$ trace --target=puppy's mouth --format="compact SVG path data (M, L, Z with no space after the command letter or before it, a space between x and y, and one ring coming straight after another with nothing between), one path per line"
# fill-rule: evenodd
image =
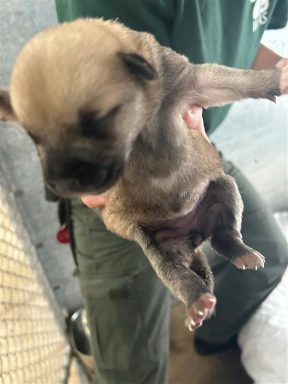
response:
M107 166L96 166L93 164L86 162L80 162L69 168L69 171L62 170L62 172L59 172L56 178L49 177L49 172L46 172L45 180L47 188L51 190L56 195L63 198L69 198L80 197L84 195L97 195L105 192L115 184L121 176L124 167L123 163L118 162Z

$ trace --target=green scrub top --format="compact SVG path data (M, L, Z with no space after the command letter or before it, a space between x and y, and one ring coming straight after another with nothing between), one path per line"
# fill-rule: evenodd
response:
M117 19L127 26L133 29L152 33L160 44L167 46L188 57L192 63L216 63L239 68L247 69L251 67L257 53L262 35L266 29L275 29L284 27L287 22L288 0L56 0L56 5L59 22L70 21L82 17L102 17L106 19ZM206 130L209 134L223 121L229 110L229 106L218 108L212 108L204 112L204 118Z

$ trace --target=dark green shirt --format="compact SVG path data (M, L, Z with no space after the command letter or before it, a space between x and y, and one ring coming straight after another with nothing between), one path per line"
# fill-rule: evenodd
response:
M269 28L281 28L287 24L288 0L56 0L59 22L73 20L80 17L102 17L106 19L117 19L134 30L151 32L162 45L166 45L187 56L192 63L216 63L245 69L250 68L256 56L261 38L265 30ZM212 108L204 113L206 130L210 133L224 120L229 108L228 106L220 108Z

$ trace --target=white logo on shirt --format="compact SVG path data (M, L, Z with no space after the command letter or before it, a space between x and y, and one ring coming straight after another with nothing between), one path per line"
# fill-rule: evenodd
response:
M255 3L254 6L252 15L253 21L253 33L257 30L260 25L263 25L267 23L268 18L269 0L249 0L252 2L250 3Z

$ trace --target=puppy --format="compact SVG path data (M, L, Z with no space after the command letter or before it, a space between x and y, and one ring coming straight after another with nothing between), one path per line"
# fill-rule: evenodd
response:
M28 43L19 56L14 67L10 90L11 104L8 92L2 91L0 100L2 118L18 121L32 138L37 146L46 184L57 195L68 198L105 192L107 202L101 213L107 228L124 238L135 241L140 245L158 275L175 296L185 304L187 309L187 326L193 331L213 311L216 301L213 292L213 280L210 268L200 246L203 241L209 238L214 249L240 269L264 267L264 257L243 243L240 231L243 206L235 181L223 171L219 157L215 149L200 131L187 128L181 116L190 104L196 104L205 108L224 104L250 97L274 100L287 85L287 67L282 70L254 71L239 70L211 64L193 65L184 57L158 44L151 34L134 32L116 22L97 19L86 19L60 25L40 33Z

